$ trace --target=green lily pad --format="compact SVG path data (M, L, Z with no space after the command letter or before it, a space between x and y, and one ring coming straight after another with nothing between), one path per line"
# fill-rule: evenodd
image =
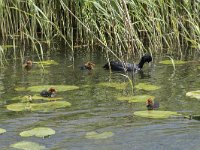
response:
M37 127L39 128L35 128L30 130L24 131L20 133L20 136L25 137L35 136L38 137L44 137L42 138L55 134L55 130L54 130L50 128L44 127Z
M192 98L200 99L200 90L196 90L198 91L194 91L188 92L187 91L186 96L188 96Z
M188 63L186 61L176 60L174 60L174 64L176 65L180 65ZM159 63L167 65L172 65L172 61L170 60L162 60L164 61L160 61Z
M47 148L44 146L42 146L36 143L32 142L24 141L20 141L22 142L18 142L14 144L10 145L10 147L18 149L27 150L44 150Z
M154 99L155 97L154 96L146 95L138 95L134 96L129 96L131 97L123 96L117 97L117 100L124 101L128 101L129 103L134 102L146 102L148 98Z
M57 90L56 91L62 92L71 90L75 90L79 89L79 87L74 85L42 85L40 86L23 87L16 87L15 90L16 91L22 92L25 91L37 92L41 92L43 90L47 90L51 87L53 87Z
M0 129L0 134L2 134L6 132L6 130L1 128Z
M134 112L134 115L147 118L155 118L156 120L156 118L160 119L164 118L168 118L172 116L175 116L180 115L176 112L168 111L163 111L151 110L148 110L144 111L138 111Z
M200 69L200 66L196 67L199 69Z
M48 111L53 110L58 108L62 108L71 106L71 103L64 101L51 101L53 102L39 103L18 103L10 104L6 106L8 110L15 111L26 111L24 110L29 111Z
M155 90L160 89L160 86L153 85L146 83L139 83L139 84L135 86L135 88L144 90L148 91L152 91Z
M16 91L22 92L23 91L27 91L27 88L25 87L16 87L15 90Z
M53 100L51 101L60 100L64 99L61 97L43 97L39 95L35 95L31 96L29 95L25 95L27 96L20 96L14 97L10 100L20 100L25 102L35 100L45 100L50 101Z
M58 65L58 62L57 62L53 60L45 60L47 61L34 62L32 62L36 64L47 65Z
M94 132L90 132L86 133L85 137L89 139L104 139L112 137L114 134L111 132L105 132L99 133L92 131Z
M39 86L35 86L29 87L26 89L32 92L41 92L42 90L46 90L50 88L50 87L54 87L56 90L57 91L61 92L66 91L79 89L79 87L78 86L70 85L43 85Z
M121 89L125 89L128 85L130 83L125 82L121 83L113 82L102 82L97 84L100 86L103 86L115 88L121 90Z

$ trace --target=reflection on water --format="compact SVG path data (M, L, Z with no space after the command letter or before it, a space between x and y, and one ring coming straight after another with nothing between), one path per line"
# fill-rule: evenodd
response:
M132 149L137 150L153 150L158 149L169 150L175 150L179 149L183 150L194 149L198 149L200 145L198 140L200 136L199 131L199 121L185 119L182 117L178 117L166 119L150 119L133 116L134 111L146 109L145 103L129 103L116 100L115 96L120 95L127 95L131 94L131 88L124 90L119 90L109 87L101 87L96 84L109 81L122 82L128 80L118 72L110 74L108 70L104 70L102 67L106 61L104 58L94 54L90 59L96 64L95 69L91 72L84 70L80 70L79 66L87 62L87 56L79 57L75 58L74 70L69 58L58 56L50 57L59 63L59 65L53 65L46 67L44 72L40 67L35 66L28 72L21 67L20 63L12 64L0 72L0 92L1 96L0 109L0 128L4 128L8 131L0 136L0 149L10 149L9 145L22 140L35 142L53 150L60 149L64 150L68 149L73 150L106 150L111 149L124 150L128 150ZM136 74L128 73L129 77L137 84L141 82L147 82L156 85L161 86L161 89L148 92L134 89L134 94L138 95L145 94L153 95L160 104L160 110L165 110L176 111L184 115L195 114L200 114L200 108L199 101L185 96L186 92L199 89L199 84L200 80L198 76L200 73L196 63L192 63L180 66L176 66L176 71L173 75L173 66L159 64L156 60L150 65L146 64L142 72ZM47 112L33 112L29 111L21 112L13 112L6 110L5 105L14 103L18 101L10 100L14 97L31 94L30 92L18 92L13 89L17 87L29 87L35 85L45 85L48 84L57 84L76 85L81 88L78 90L63 92L57 92L57 95L72 104L72 106ZM49 138L42 139L34 137L23 138L19 136L19 132L40 126L49 127L55 130L57 133ZM109 131L114 133L113 137L107 139L97 140L86 139L85 134L92 131L102 132Z

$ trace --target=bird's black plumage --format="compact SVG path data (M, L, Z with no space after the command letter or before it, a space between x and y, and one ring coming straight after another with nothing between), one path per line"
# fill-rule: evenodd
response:
M152 57L149 55L147 54L143 56L138 64L134 64L128 63L117 61L110 61L110 62L105 64L103 67L103 68L108 69L109 69L109 65L111 69L111 70L116 71L132 71L139 70L143 68L144 63L148 62L148 63L152 61Z

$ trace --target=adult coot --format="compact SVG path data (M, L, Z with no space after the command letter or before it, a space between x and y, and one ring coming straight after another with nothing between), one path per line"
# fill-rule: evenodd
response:
M152 59L151 55L147 54L143 56L138 64L134 64L128 63L117 61L110 61L110 63L107 63L102 67L108 70L110 65L111 70L116 71L133 71L140 70L142 69L145 62L149 62L148 63L152 61Z

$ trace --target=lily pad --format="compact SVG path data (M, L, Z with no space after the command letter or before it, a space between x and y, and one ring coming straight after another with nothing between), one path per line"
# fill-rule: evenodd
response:
M180 65L188 63L186 61L176 60L174 60L174 64L176 65ZM170 60L162 60L164 61L160 61L159 63L167 65L171 65L172 63L172 61Z
M125 89L128 85L130 83L125 82L121 83L113 82L102 82L97 84L100 86L103 86L115 88L121 90L121 89Z
M139 84L135 86L135 88L144 90L148 91L152 91L155 90L160 89L160 86L153 85L146 83L139 83Z
M32 92L41 92L42 90L46 90L50 88L50 87L54 87L56 90L57 91L61 92L66 91L79 89L79 87L78 86L70 85L43 85L39 86L35 86L29 87L26 89Z
M25 87L16 87L15 90L16 91L22 92L23 91L27 91L27 88Z
M172 116L175 116L180 115L176 112L168 111L163 111L151 110L148 110L144 111L138 111L134 112L134 115L147 118L155 118L156 120L156 118L160 119L164 118L168 118Z
M200 66L196 67L199 69L200 69Z
M44 150L47 148L44 146L42 146L36 143L32 142L24 141L20 141L22 142L18 142L14 144L10 145L10 147L18 149L27 150Z
M134 102L146 102L148 98L154 99L155 97L154 96L146 95L138 95L134 96L129 96L131 97L123 96L117 97L117 100L124 101L128 101L129 103Z
M50 101L61 100L64 98L60 97L43 97L39 95L35 95L31 96L32 95L27 95L25 96L20 96L14 97L10 100L20 100L25 102L35 100L45 100Z
M90 132L86 133L85 137L89 139L104 139L112 137L114 134L111 132L105 132L99 133L92 131L94 132Z
M20 136L25 137L35 136L38 137L44 137L42 138L55 134L55 130L54 130L50 128L44 127L37 127L39 128L35 128L30 130L24 131L20 133Z
M71 106L71 103L64 101L51 101L53 102L39 103L18 103L10 104L6 106L8 110L15 111L26 111L24 110L29 111L45 111L43 112L53 110L58 108L62 108Z
M187 91L186 96L188 96L192 98L200 99L200 90L196 90L198 91L194 91L188 92Z
M58 62L57 62L53 60L45 60L47 61L34 62L32 62L36 64L47 65L58 65Z
M2 134L6 132L6 130L1 128L0 129L0 134Z

